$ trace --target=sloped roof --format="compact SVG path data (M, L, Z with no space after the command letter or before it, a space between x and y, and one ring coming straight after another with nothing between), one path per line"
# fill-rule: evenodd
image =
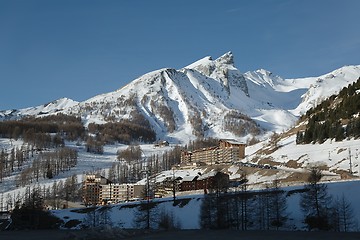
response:
M204 174L199 177L198 180L202 180L206 179L210 177L214 177L218 172L219 171L211 171L209 172Z
M220 139L220 141L230 142L228 143L233 144L240 144L245 145L246 143L238 141L239 140L231 139Z
M184 176L181 181L183 182L186 181L194 181L196 177L197 178L199 176L196 175L191 175L187 176Z

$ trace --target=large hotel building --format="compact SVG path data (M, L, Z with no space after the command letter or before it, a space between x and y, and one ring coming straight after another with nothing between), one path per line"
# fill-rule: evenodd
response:
M219 146L205 148L192 151L183 151L181 154L181 164L188 164L203 163L209 165L220 163L228 163L235 162L241 159L245 158L245 150L246 144L230 139L223 139L219 141Z

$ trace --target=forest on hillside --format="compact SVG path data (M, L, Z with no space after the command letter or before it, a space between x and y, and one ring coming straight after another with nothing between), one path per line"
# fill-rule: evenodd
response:
M113 144L116 142L127 144L140 141L145 142L153 142L156 138L155 132L151 130L149 123L139 117L132 122L128 121L114 122L101 125L95 124L89 124L88 128L84 128L81 118L62 114L38 117L27 117L17 120L0 121L0 138L6 138L10 139L11 147L0 149L0 185L4 178L11 176L14 173L18 173L15 182L16 186L25 186L32 183L37 182L41 179L51 179L63 172L69 170L77 165L77 159L78 155L77 150L65 146L65 141L84 142L87 151L92 153L99 154L103 154L103 146L106 144ZM19 140L20 138L24 143L20 146L16 146L12 144L12 140Z
M89 144L95 144L103 146L105 144L112 144L116 142L125 144L129 144L135 141L150 142L154 142L156 139L156 134L151 128L149 122L144 118L139 116L135 119L129 120L124 120L117 122L111 122L104 124L97 124L93 123L89 124L88 128L85 128L80 118L63 114L54 115L39 117L27 117L17 120L0 121L0 138L21 139L25 142L33 145L37 148L56 147L63 145L64 140L75 141L88 141ZM89 142L88 139L94 140ZM91 145L88 149L92 149Z
M357 81L341 90L338 95L333 95L314 108L308 110L306 114L299 120L303 122L307 120L306 130L297 132L297 144L303 144L314 143L316 142L321 143L329 139L335 139L336 141L340 141L346 138L360 138L360 77Z
M117 183L136 182L140 180L145 176L143 171L145 166L143 159L141 146L137 145L130 145L124 150L118 151L117 156L118 161L114 163L109 170L108 175L102 172L102 175L108 178L111 182ZM181 151L191 151L202 148L209 147L217 146L219 140L214 138L199 138L199 139L191 141L184 146L175 145L172 149L164 151L160 154L154 154L147 156L146 161L146 168L148 172L152 175L159 173L163 171L169 170L175 165L180 164L181 160Z

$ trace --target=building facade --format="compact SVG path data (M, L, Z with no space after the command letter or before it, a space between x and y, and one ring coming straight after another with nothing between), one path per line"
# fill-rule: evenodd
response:
M111 184L101 185L100 188L99 197L99 201L101 204L112 203L117 203L127 201L129 201L142 198L142 197L144 190L144 185L128 184L115 184L109 183Z
M93 205L97 205L109 203L116 203L125 201L129 201L140 198L143 192L145 187L144 185L130 184L115 184L111 182L105 178L97 174L92 174L90 175L86 175L83 185L83 201L86 206Z
M155 197L160 197L173 195L175 193L187 191L202 190L206 193L222 187L229 187L230 185L229 175L225 173L218 171L211 171L207 173L202 175L185 176L174 178L169 177L160 182L158 182L156 188Z
M101 186L110 183L107 179L103 177L98 174L90 174L85 176L85 179L83 185L83 202L84 202L86 206L99 204L99 197L101 189Z
M227 188L229 185L229 175L224 173L215 171L212 171L208 173L203 175L185 179L182 180L179 187L180 191L205 190L203 191L207 192L210 190L225 187Z
M181 151L181 164L193 164L201 162L202 163L206 163L207 165L211 165L219 163L227 163L239 161L241 159L245 158L245 150L246 144L230 139L223 139L219 141L219 146L200 149L193 151Z

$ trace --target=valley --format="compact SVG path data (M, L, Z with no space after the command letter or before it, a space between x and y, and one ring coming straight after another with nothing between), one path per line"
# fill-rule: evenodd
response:
M144 75L116 91L102 94L81 102L63 98L40 106L23 109L0 111L1 187L0 208L5 213L26 203L31 191L41 192L42 197L51 213L63 221L64 226L71 220L84 224L87 216L76 211L89 211L95 213L103 209L101 205L78 210L57 210L61 208L83 206L83 183L87 174L98 174L114 183L146 184L151 180L160 185L166 179L179 178L180 182L187 178L200 179L216 171L227 175L230 182L238 185L227 187L227 191L238 194L244 187L257 198L257 193L272 189L275 183L289 193L300 191L307 183L313 168L321 170L321 184L356 185L360 176L359 141L356 130L358 114L357 98L359 93L357 82L360 75L360 66L347 66L322 76L296 79L284 79L263 69L252 72L242 73L235 67L233 54L229 52L214 60L210 57L206 57L178 70L167 68L154 71ZM151 198L155 205L161 205L168 211L174 210L180 219L182 229L201 228L199 221L200 202L205 201L209 188L190 191L166 192L161 195L154 193ZM125 218L117 219L115 211L110 215L111 221L131 229L135 216L132 208L141 208L144 199L135 204L111 205L111 209L118 209ZM338 116L336 135L320 134L320 130L309 131L313 125L321 129L325 120L321 110L316 106L328 106L332 119ZM299 204L300 194L288 195L286 202L295 215L285 229L305 230L301 222ZM224 139L245 147L242 153L220 149L215 146ZM191 207L181 213L180 206L169 206L172 195ZM345 108L338 104L345 100L352 108L339 117L337 108ZM182 157L185 152L194 159L184 161ZM209 153L195 155L204 149L209 149ZM345 193L352 203L356 198ZM333 99L331 103L324 103L328 98ZM330 130L333 123L325 126ZM81 215L72 216L74 211ZM83 226L75 224L74 229ZM162 141L170 144L160 145ZM341 194L335 191L333 195Z

